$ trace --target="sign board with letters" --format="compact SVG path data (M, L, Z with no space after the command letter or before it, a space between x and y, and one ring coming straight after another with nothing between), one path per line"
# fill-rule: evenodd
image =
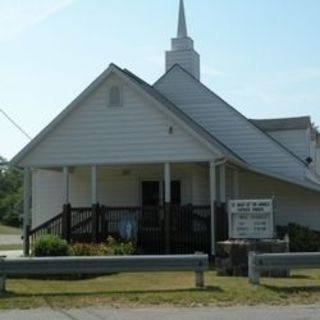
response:
M274 238L274 221L273 200L267 199L256 199L254 200L229 200L228 204L229 224L229 239L270 239Z

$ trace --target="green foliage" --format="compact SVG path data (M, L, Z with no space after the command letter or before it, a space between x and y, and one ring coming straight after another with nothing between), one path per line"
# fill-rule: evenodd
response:
M69 256L70 252L69 247L66 241L56 236L50 235L46 235L35 241L32 252L34 256L39 257L48 257Z
M112 237L110 235L107 239L105 246L106 251L106 255L131 255L135 253L136 249L135 245L131 242L124 242L118 241Z
M70 246L70 251L71 255L78 256L103 256L124 255L130 255L134 254L136 250L135 245L131 242L122 242L117 240L110 236L107 240L106 243L94 244L76 243Z
M14 226L19 226L21 223L21 217L23 210L23 192L22 188L23 184L23 174L5 164L5 160L0 156L0 220L9 225Z
M290 252L309 252L320 251L320 232L314 231L307 227L306 227L292 223L285 227L278 227L278 237L282 237L286 234L288 234L290 239Z
M94 244L80 243L77 243L70 245L70 254L73 256L104 256L104 244Z

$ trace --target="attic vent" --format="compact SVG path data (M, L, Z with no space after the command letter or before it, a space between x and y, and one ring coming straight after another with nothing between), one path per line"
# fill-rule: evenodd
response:
M109 95L109 106L114 107L118 107L122 105L122 97L121 90L119 86L113 86L110 88Z

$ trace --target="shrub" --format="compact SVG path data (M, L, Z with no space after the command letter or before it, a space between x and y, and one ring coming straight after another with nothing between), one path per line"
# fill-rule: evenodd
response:
M124 242L118 241L112 237L110 236L109 236L106 241L105 248L105 255L130 255L134 254L136 250L135 245L131 242Z
M320 232L312 230L310 228L295 224L291 223L286 226L277 227L278 235L280 237L284 237L285 233L289 235L290 243L290 252L309 252L320 251Z
M94 244L80 243L76 243L71 245L70 246L70 254L73 256L104 256L104 245L102 244Z
M76 256L103 256L124 255L130 255L134 254L136 250L135 245L131 242L122 242L117 240L110 236L107 239L105 243L97 244L75 243L70 246L70 251L71 255Z
M50 235L46 235L35 241L33 248L33 255L37 257L48 257L67 256L70 254L69 251L69 247L66 241L56 236Z

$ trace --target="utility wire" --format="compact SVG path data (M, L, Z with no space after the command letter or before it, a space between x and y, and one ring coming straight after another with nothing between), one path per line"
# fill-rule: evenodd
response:
M32 139L28 133L27 134L25 130L24 130L10 117L4 110L0 108L0 111L10 123L14 125L20 132L30 140L32 140Z

